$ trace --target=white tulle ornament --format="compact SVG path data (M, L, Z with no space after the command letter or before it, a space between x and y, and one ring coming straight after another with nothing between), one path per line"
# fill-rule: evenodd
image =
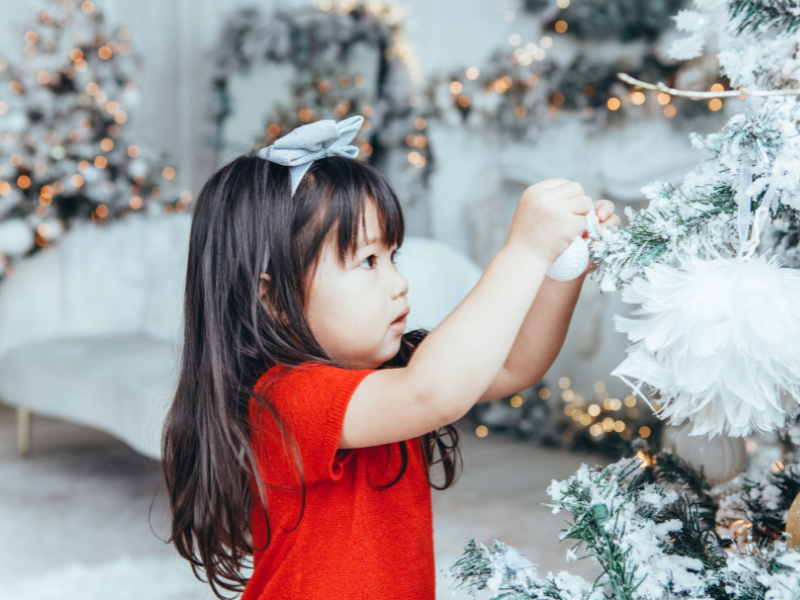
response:
M775 260L750 255L757 244L757 239L735 259L718 258L710 260L693 257L684 258L678 268L657 264L644 269L645 278L636 279L622 293L622 301L640 304L641 308L633 311L637 319L615 317L618 330L625 332L633 343L628 349L628 356L612 373L625 381L649 403L641 393L641 385L648 384L659 390L662 407L656 414L676 425L688 417L694 426L691 435L726 433L734 437L746 436L752 431L772 431L783 424L788 414L796 413L800 400L800 272L780 266Z
M577 237L566 250L548 269L546 273L551 278L558 281L569 281L574 279L581 275L587 267L590 257L587 242L581 237Z

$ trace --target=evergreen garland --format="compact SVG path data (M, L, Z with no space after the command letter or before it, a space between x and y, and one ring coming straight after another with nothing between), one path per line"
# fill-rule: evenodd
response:
M525 0L522 4L524 11L534 14L543 14L546 30L556 30L556 22L565 21L568 25L566 34L584 40L602 40L613 39L629 42L642 39L652 44L671 23L671 17L685 4L685 0L576 0L569 2L565 8L559 9L555 2L544 0Z

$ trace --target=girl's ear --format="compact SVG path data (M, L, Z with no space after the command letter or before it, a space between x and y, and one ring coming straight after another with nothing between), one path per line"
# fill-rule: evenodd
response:
M273 295L270 288L271 282L271 276L265 273L261 273L259 279L259 285L258 292L260 300L266 311L270 319L275 320L278 318L278 308L274 303L272 299ZM288 319L284 311L280 311L280 315L282 320L285 325L289 325Z
M261 273L259 279L258 295L262 304L267 312L270 318L274 320L276 317L276 308L270 299L271 293L270 284L271 280L271 276L265 273Z

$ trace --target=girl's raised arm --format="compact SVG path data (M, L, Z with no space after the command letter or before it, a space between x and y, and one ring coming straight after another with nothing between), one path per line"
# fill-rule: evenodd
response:
M406 367L380 370L365 377L351 397L345 416L339 448L367 447L415 438L459 419L481 398L504 364L521 326L542 283L547 269L586 226L586 216L593 206L580 184L561 179L549 179L527 188L519 201L506 242L491 262L474 288L452 313L422 341Z

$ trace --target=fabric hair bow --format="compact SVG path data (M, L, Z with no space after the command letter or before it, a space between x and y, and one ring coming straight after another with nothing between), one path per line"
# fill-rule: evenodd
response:
M364 117L354 116L338 123L333 120L321 120L295 129L272 144L259 150L256 155L267 160L289 167L293 195L303 177L315 160L331 156L342 156L355 159L360 152L356 146L349 145L361 128ZM266 271L270 253L267 248L262 265L262 272Z

